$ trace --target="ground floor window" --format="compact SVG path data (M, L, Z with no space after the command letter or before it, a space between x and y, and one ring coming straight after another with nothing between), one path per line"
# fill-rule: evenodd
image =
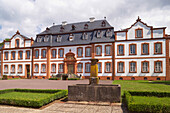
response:
M22 73L22 65L18 65L18 73Z
M15 73L15 65L11 65L11 73Z
M78 63L77 66L77 72L82 72L82 68L83 64L82 63Z
M38 64L35 64L35 67L34 72L38 72L39 67Z
M105 65L105 71L106 73L111 72L111 62L106 62Z
M142 72L146 73L149 72L149 62L148 61L144 61L143 63L142 61Z
M130 68L129 72L134 73L136 73L136 65L137 67L136 62L130 62L129 67Z
M59 64L59 73L63 73L64 72L64 68L63 64Z
M155 71L156 73L161 72L162 72L162 61L155 61L154 68L155 66Z
M52 73L56 72L56 64L52 64Z
M42 73L45 73L46 71L46 64L42 64L42 68L41 66L42 70L41 68Z
M90 73L91 68L90 70L91 66L91 64L89 63L84 64L86 65L86 70L85 68L86 73Z
M5 65L4 68L4 72L7 73L8 73L8 65Z
M118 62L118 73L123 73L124 71L124 62Z
M98 72L101 73L102 71L102 63L100 62L98 62Z

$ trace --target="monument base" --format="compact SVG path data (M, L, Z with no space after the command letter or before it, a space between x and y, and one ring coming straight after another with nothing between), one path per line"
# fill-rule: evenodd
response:
M89 80L89 84L92 85L97 85L99 82L99 78L97 77L90 77Z
M112 102L110 103L116 102L120 102L121 96L121 89L120 85L107 85L103 84L93 85L79 84L77 85L72 85L68 86L68 100L71 101L85 101L102 102Z

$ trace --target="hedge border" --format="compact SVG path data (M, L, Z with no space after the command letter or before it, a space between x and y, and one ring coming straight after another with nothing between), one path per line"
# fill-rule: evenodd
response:
M124 100L123 100L126 104L128 108L129 111L134 112L140 112L144 113L147 112L154 113L152 112L159 113L169 113L170 109L170 105L168 104L153 104L155 103L151 104L138 104L133 101L133 97L131 96L149 96L164 97L170 97L170 92L156 92L140 91L125 91L124 94Z
M24 99L26 100L20 99L0 99L0 104L4 104L9 105L18 106L27 107L38 108L42 107L42 106L47 104L55 100L66 96L67 94L68 96L68 90L60 90L44 89L8 89L4 90L0 90L0 94L11 92L25 92L40 93L54 93L52 94L51 95L40 100L30 100Z

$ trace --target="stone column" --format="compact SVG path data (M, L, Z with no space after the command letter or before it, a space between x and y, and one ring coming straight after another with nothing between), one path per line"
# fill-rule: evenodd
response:
M97 62L98 64L98 59L90 59L91 61L91 69L89 83L91 85L95 85L99 83L98 72L98 66Z

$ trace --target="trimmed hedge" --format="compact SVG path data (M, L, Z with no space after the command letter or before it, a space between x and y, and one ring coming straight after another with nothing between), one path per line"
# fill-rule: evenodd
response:
M49 80L61 80L58 78L49 78Z
M80 80L80 78L68 78L68 80Z
M13 92L25 92L40 93L51 93L50 95L42 99L38 100L34 99L36 100L21 99L17 99L10 97L12 98L4 98L6 99L0 98L0 104L12 105L17 106L30 107L37 108L42 107L42 106L47 104L55 100L63 97L67 95L68 95L68 91L66 90L48 90L32 89L8 89L6 90L0 90L0 94L4 93Z
M164 97L170 97L170 91L169 93L167 92L154 92L138 91L125 91L124 96L124 102L125 102L127 106L129 111L134 112L147 112L154 113L152 112L159 113L169 113L170 111L170 105L168 104L153 104L155 103L151 104L147 104L149 103L143 104L138 104L133 101L133 96L149 96Z

